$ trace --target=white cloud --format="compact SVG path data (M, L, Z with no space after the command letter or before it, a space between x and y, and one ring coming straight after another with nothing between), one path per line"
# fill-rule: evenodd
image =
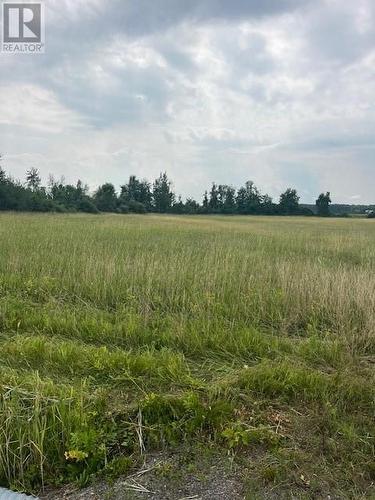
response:
M4 85L0 86L0 125L11 127L16 136L19 129L30 129L49 134L56 134L68 129L73 131L78 127L83 126L83 121L79 114L66 108L58 102L57 98L52 91L34 85L20 84L13 84L8 86Z

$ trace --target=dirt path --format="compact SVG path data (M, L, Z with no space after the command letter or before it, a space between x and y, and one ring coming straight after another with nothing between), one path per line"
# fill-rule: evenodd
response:
M180 467L180 460L173 457L168 457L159 454L148 458L138 471L126 477L118 479L111 485L105 482L98 482L87 488L79 490L73 487L69 487L39 496L44 500L121 500L136 500L140 499L147 500L213 500L220 499L241 500L245 499L241 480L231 467L229 458L222 463L214 463L214 460L197 465L190 464Z

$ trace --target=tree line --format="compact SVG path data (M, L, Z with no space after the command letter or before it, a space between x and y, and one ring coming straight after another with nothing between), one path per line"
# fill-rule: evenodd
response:
M205 191L201 203L191 198L184 200L175 194L172 183L165 172L160 174L152 183L132 175L126 184L122 185L119 194L112 183L104 183L91 195L88 186L79 180L75 185L65 183L64 179L57 180L51 175L47 186L42 186L39 171L33 167L26 172L26 181L23 183L10 177L0 166L0 210L51 212L78 212L97 213L101 212L128 213L146 213L150 212L163 213L189 214L290 215L314 215L312 210L300 205L298 193L295 189L289 188L281 194L277 204L269 195L261 193L251 180L238 189L231 186L213 183L210 190ZM330 216L330 192L320 194L316 201L316 214L322 216Z

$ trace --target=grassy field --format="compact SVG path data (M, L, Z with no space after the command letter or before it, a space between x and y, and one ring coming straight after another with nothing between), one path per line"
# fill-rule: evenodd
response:
M372 220L261 217L28 215L0 214L0 484L31 491L68 482L88 483L93 475L110 479L135 468L145 452L196 445L233 458L249 499L268 491L305 498L335 497L344 498L369 498L375 494L374 430L375 340L375 224Z

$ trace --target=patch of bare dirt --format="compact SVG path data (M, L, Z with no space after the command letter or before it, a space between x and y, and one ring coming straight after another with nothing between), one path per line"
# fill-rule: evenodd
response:
M157 500L213 500L220 499L243 500L245 497L241 480L239 476L231 466L229 457L218 462L212 459L198 465L185 463L181 465L181 457L166 456L161 453L147 458L143 466L137 471L125 477L120 478L112 484L105 482L97 482L88 488L80 489L71 486L60 490L50 492L40 496L40 500L136 500L141 499L146 500L150 499Z

